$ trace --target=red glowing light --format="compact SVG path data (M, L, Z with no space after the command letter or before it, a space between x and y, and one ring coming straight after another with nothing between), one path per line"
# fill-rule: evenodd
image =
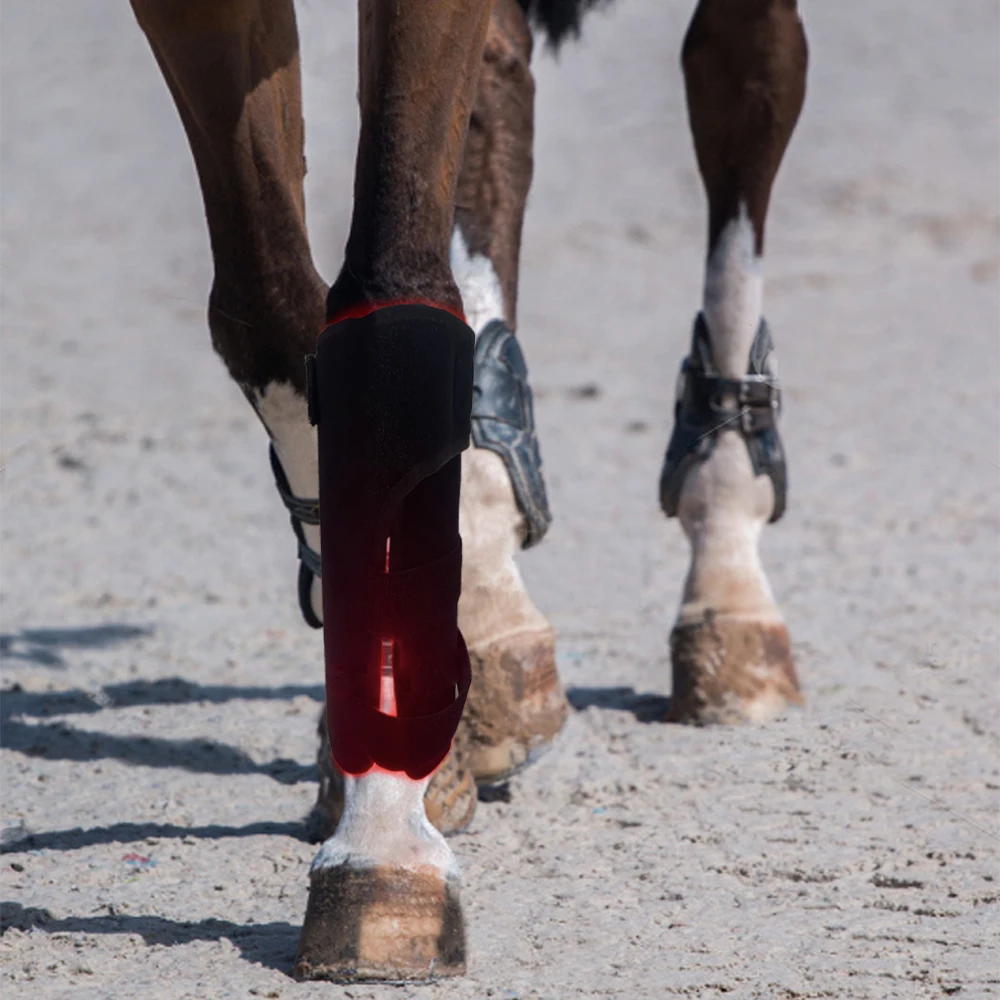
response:
M379 711L387 715L395 717L397 713L393 671L393 639L383 637L381 644L381 679ZM387 537L384 570L387 575L390 570L390 557L391 539Z
M348 307L333 315L328 317L320 333L324 332L326 328L344 320L363 318L380 309L406 305L423 305L446 312L465 322L464 313L447 305L422 299L399 299L379 303L363 302Z

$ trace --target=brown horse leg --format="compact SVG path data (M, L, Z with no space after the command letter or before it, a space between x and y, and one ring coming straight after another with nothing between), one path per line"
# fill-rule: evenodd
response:
M312 865L310 895L294 973L302 978L418 980L464 972L465 947L455 859L445 841L428 822L423 801L427 770L455 731L428 733L459 701L448 661L405 660L408 652L447 633L444 624L429 632L390 602L385 606L397 655L392 678L398 715L394 722L370 703L369 635L382 625L374 607L361 605L357 596L380 586L370 557L376 542L386 554L385 581L423 578L432 566L456 567L460 466L454 448L456 430L434 452L447 457L395 505L374 492L361 498L347 484L382 482L365 464L369 439L391 463L403 428L421 428L424 415L438 413L443 395L426 395L426 386L438 384L471 406L471 333L449 316L463 309L449 261L456 181L478 79L491 3L487 0L361 0L359 53L361 121L352 223L343 268L326 301L330 328L319 341L316 362L323 534L330 571L343 570L339 581L330 576L324 587L328 684L343 685L351 700L329 701L333 752L345 771L343 815L334 836L324 843ZM444 343L465 369L469 382L459 383L459 368L428 366L426 359ZM439 590L429 594L434 623L448 619ZM458 409L444 407L440 427L460 428ZM394 510L387 548L377 513ZM358 511L357 525L333 520L341 506ZM420 734L395 744L390 742L403 732ZM425 402L400 416L415 398ZM357 603L359 617L344 614ZM409 430L407 441L425 441Z
M354 208L343 268L329 294L327 312L331 319L361 304L379 305L397 301L424 301L462 312L462 300L452 278L449 257L456 182L476 89L491 5L489 0L398 0L359 0L359 44L361 127L355 178Z
M702 317L696 329L693 355L707 352L715 375L741 380L752 369L768 378L777 372L764 361L766 332L760 334L764 227L772 183L802 107L808 50L794 0L700 0L682 50L690 119L698 163L709 200L709 236ZM728 424L710 438L710 453L688 466L675 510L692 545L692 558L679 614L671 638L674 683L672 718L704 722L767 718L789 702L802 703L786 629L758 556L758 537L765 522L781 514L784 465L773 483L765 463L754 464L738 419L726 418L744 405L731 390L720 390L719 409L700 411L711 421ZM766 406L749 415L769 425L777 412ZM774 456L776 430L767 429L759 439Z
M134 11L147 36L180 113L195 160L208 224L214 268L208 315L213 344L267 428L294 495L315 498L318 491L315 433L307 420L304 356L311 351L323 318L327 287L313 265L306 232L303 190L304 162L298 39L292 0L132 0ZM319 526L303 527L310 547L319 549ZM320 613L321 591L317 580L311 594L314 611Z
M479 781L499 781L527 761L532 752L549 742L565 721L566 703L556 669L553 631L528 594L513 558L528 530L503 458L487 447L473 447L463 454L460 520L464 554L459 620L471 657L473 681L463 719L467 763ZM451 262L468 321L477 335L490 325L515 329L519 254L522 222L532 174L534 82L529 66L533 40L518 0L495 0L485 45L483 64L457 187L455 225L452 236Z

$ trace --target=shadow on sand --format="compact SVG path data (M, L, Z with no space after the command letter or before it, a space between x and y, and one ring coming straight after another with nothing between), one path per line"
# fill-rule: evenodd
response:
M632 713L636 720L643 723L662 722L670 704L670 697L651 693L637 693L633 687L572 687L567 690L567 697L572 707L579 712L591 707L606 710L626 711Z
M14 902L2 902L0 906L0 935L11 929L28 930L36 928L46 933L121 934L138 934L149 945L175 946L198 941L216 941L226 938L238 949L247 961L288 974L295 957L300 928L284 922L246 925L212 918L194 922L173 921L159 916L124 915L113 913L103 916L55 918L46 908L26 907Z
M178 768L193 772L220 775L263 775L286 785L315 781L315 765L282 758L260 764L240 749L208 739L173 740L161 737L123 736L75 729L61 722L33 724L8 718L0 730L0 747L47 760L89 761L112 758L131 764L149 767Z
M47 717L96 713L106 709L206 702L216 704L237 700L288 700L305 695L322 705L324 692L322 684L267 687L248 685L203 685L175 677L152 681L140 680L108 685L95 691L24 692L17 684L4 690L0 705L0 746L42 759L84 761L112 758L131 764L152 767L176 767L195 772L222 775L263 774L285 785L315 780L314 767L283 758L258 765L242 750L211 739L179 740L157 737L115 735L76 729L63 721L33 721ZM154 627L113 622L80 628L35 628L0 635L0 656L62 670L67 665L62 653L69 650L98 650L152 636Z
M214 824L199 826L183 826L167 823L143 822L122 822L103 827L96 827L85 830L80 828L33 833L25 832L23 826L5 829L4 841L0 846L0 854L14 854L37 850L69 851L86 847L115 843L128 844L142 842L149 838L166 839L178 839L190 837L208 839L220 839L256 836L286 836L304 841L310 840L305 822L288 822L260 821L239 827Z
M25 629L15 633L0 634L0 656L10 659L19 659L42 666L63 669L67 665L60 651L74 649L101 649L153 635L154 629L145 625L139 626L121 623L108 623L100 625L71 628L47 628Z
M17 715L39 717L74 714L92 714L103 709L205 702L219 705L234 700L290 700L304 695L322 705L324 698L324 685L285 685L270 687L251 685L203 685L176 676L153 681L139 680L107 685L91 693L78 689L53 692L26 692L15 686L4 690L0 706L0 717L5 719Z

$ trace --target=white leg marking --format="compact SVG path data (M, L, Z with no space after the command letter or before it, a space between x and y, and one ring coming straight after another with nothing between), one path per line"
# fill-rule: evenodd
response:
M762 313L763 289L761 259L756 255L754 229L745 207L741 202L738 216L725 226L707 262L704 286L703 310L710 334L715 363L720 373L728 377L738 378L745 374L751 346L757 331Z
M758 554L758 537L773 508L773 487L768 476L755 476L744 442L736 430L720 432L709 459L692 469L685 478L679 505L679 517L692 546L692 556L679 621L699 621L709 608L728 615L781 621ZM738 216L726 225L706 265L703 306L716 368L725 376L739 378L746 373L750 351L761 317L763 290L760 258L756 255L754 229L742 203Z
M358 868L391 866L417 871L433 870L446 878L459 878L459 871L455 857L442 836L428 821L424 808L424 795L429 779L414 781L404 776L379 772L374 772L358 778L345 777L345 807L336 833L322 845L312 864L312 870L345 865Z
M477 336L491 320L504 318L505 314L502 290L492 263L488 257L480 255L470 255L460 228L456 225L453 230L450 252L450 258L454 279L462 297L467 322Z
M319 492L318 471L318 455L316 430L309 422L306 400L287 383L273 382L262 391L254 394L254 404L269 433L290 486L295 495L307 499L316 498ZM306 541L317 552L321 551L319 526L303 525ZM313 611L322 621L322 596L321 581L317 579L313 582L312 599Z

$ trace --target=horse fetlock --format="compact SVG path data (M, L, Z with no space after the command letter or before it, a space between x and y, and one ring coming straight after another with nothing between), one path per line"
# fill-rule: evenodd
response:
M460 724L451 750L442 765L434 772L426 786L423 799L425 813L432 826L446 836L460 832L468 827L475 815L477 803L476 785L468 765L468 742L464 725ZM336 831L345 809L345 776L336 766L333 760L327 730L327 715L325 707L320 715L318 730L317 770L319 779L317 801L307 819L307 834L311 842L325 841Z
M705 547L707 556L715 556L715 548L725 545L736 545L740 550L755 549L760 531L770 518L774 503L773 483L768 476L757 474L753 468L748 450L742 437L737 431L722 431L718 435L710 456L688 468L681 487L676 509L676 514L693 545Z
M524 532L524 517L516 502L507 471L501 458L491 451L474 447L463 454L459 522L463 545L462 591L459 603L459 623L470 648L493 642L507 635L544 630L548 624L529 596L514 558Z
M429 823L424 806L424 798L430 779L413 780L402 774L375 770L359 777L344 776L344 808L335 834L322 845L313 862L312 871L344 865L362 868L387 867L409 868L416 871L431 870L442 876L458 877L457 863L442 834Z

